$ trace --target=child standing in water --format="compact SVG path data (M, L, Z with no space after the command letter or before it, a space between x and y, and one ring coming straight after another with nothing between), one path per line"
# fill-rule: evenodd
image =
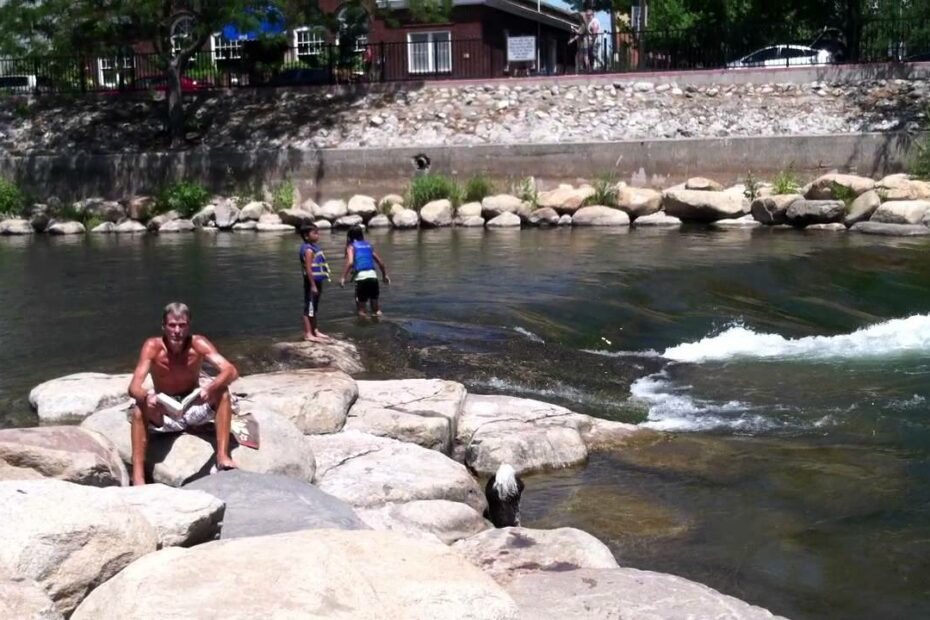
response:
M317 329L318 308L324 282L330 279L329 267L322 249L317 245L320 235L317 226L313 224L303 224L300 229L300 233L303 240L299 250L299 257L303 275L304 293L303 313L304 333L304 339L308 341L317 342L332 340Z
M351 269L355 273L354 277L356 284L356 305L358 316L364 318L368 316L366 312L366 304L370 302L371 313L375 316L380 318L381 314L379 301L380 291L377 273L375 269L375 264L380 268L385 284L390 284L385 265L375 250L364 238L364 234L360 226L353 226L349 231L347 237L346 262L339 285L343 287Z

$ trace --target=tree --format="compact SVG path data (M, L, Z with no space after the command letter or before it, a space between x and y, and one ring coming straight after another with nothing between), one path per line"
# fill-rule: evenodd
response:
M193 55L202 48L210 36L229 24L237 26L240 32L257 32L262 22L298 25L307 25L319 22L320 14L316 0L8 0L0 8L0 52L9 55L32 55L53 53L58 55L91 54L101 56L121 51L140 41L151 41L167 79L166 113L171 145L175 148L183 143L185 122L181 78Z

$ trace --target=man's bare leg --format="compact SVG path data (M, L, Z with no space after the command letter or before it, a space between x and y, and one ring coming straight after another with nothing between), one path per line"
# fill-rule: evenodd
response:
M140 486L146 484L145 477L145 460L147 448L148 428L149 423L157 427L163 426L163 415L157 410L144 412L139 406L135 406L132 413L131 428L132 464L131 480L133 486Z
M365 302L360 302L356 300L357 309L357 313L358 317L364 319L368 318L368 314L366 313L365 306Z
M230 396L228 390L225 390L219 400L215 407L216 414L215 418L216 440L216 461L217 469L221 470L238 468L237 464L233 461L229 454L229 441L231 426L231 418L232 412Z
M380 309L380 305L379 300L374 300L374 298L371 302L371 309L373 316L377 317L381 317L382 313Z

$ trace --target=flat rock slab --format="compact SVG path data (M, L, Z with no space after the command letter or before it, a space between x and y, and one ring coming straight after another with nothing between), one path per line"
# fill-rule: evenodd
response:
M231 457L246 471L287 475L310 482L316 470L313 451L305 436L287 419L273 413L256 411L252 413L259 425L260 449L256 450L242 446L231 440ZM161 434L150 434L148 454L146 460L152 480L171 486L179 487L193 480L209 475L215 466L215 436L212 427L203 433ZM127 416L129 407L125 404L99 411L82 422L82 427L99 432L115 444L124 463L131 463L130 423Z
M548 571L561 572L583 568L618 568L617 561L606 545L590 534L574 528L561 528L550 530L533 529L517 527L490 529L455 543L453 548L500 583L505 584L521 574Z
M96 411L125 401L128 397L128 389L131 379L131 374L77 373L45 382L32 389L29 395L29 402L36 411L42 424L80 421ZM151 387L151 380L147 378L145 388Z
M627 620L705 619L724 620L763 620L778 618L766 610L721 593L706 586L677 576L628 568L588 568L563 572L543 572L521 575L506 585L506 589L517 603L524 617L536 620Z
M0 570L0 617L12 620L63 620L64 616L58 611L53 602L41 587L34 581L30 579L12 579L4 577Z
M464 386L460 383L435 379L411 379L391 381L358 381L359 398L349 411L345 430L357 430L380 436L390 437L449 454L456 431L457 421L463 409L466 393Z
M589 206L578 209L572 216L572 224L575 226L630 226L630 218L628 214L622 210L604 206Z
M13 578L34 579L51 598L59 612L67 616L89 592L139 557L155 551L157 542L155 530L141 514L107 490L48 479L40 480L0 482L0 567Z
M190 549L165 549L136 562L94 592L73 615L71 620L138 620L205 617L232 620L260 618L320 618L407 620L465 619L474 620L518 620L517 606L498 584L443 545L411 540L395 533L370 531L311 530L270 536L218 541Z
M0 430L0 480L51 478L93 486L126 486L129 481L127 470L115 446L99 433L73 426L55 426L51 427L11 429Z
M226 471L195 481L184 488L204 492L225 502L226 508L220 537L224 539L260 536L312 529L367 529L368 527L348 504L322 491L309 483L286 476L240 471Z
M639 217L634 220L633 224L638 227L679 227L682 223L681 219L667 214L662 211Z
M276 359L290 367L299 368L327 368L340 370L349 375L364 372L364 368L357 347L349 342L336 340L330 343L294 342L283 342L272 345L272 351Z
M678 189L672 189L664 192L662 196L662 206L667 215L677 217L683 221L712 222L720 219L740 217L750 210L748 201L742 196L727 192Z
M487 507L484 495L478 484L463 465L438 452L417 445L355 431L346 431L339 434L309 436L318 464L315 482L322 490L343 500L356 507L375 507L383 504L436 499L443 499L465 503L480 513Z
M155 528L159 548L174 546L189 547L219 538L220 530L225 508L223 501L205 492L193 490L178 489L160 484L151 484L145 486L108 489L110 493L138 511Z
M359 509L359 516L373 529L395 531L413 537L418 537L424 534L434 537L447 545L488 529L491 525L473 508L462 503L445 500L421 500L406 503L390 504L372 509Z
M241 377L231 385L230 391L238 397L241 412L267 412L289 419L304 434L332 433L341 430L344 425L348 411L357 398L358 389L354 380L342 371L321 369L309 369L258 374Z
M930 235L930 228L921 224L896 224L867 221L857 223L850 228L850 231L866 234L886 236L902 236L906 237L919 236L926 236Z

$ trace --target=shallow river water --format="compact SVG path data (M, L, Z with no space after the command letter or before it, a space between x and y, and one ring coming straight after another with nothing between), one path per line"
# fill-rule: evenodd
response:
M556 402L585 413L636 423L671 434L617 454L593 456L585 468L528 477L524 503L525 525L581 527L609 543L621 564L683 575L791 618L930 618L930 242L843 234L784 231L597 231L561 230L377 232L370 237L389 265L394 283L383 295L386 317L380 324L361 324L353 319L351 293L331 286L323 292L323 327L361 342L373 377L432 376L462 380L472 392L507 393ZM43 380L79 371L129 372L143 338L158 331L161 306L178 298L192 305L196 330L207 335L247 370L262 369L261 352L273 341L298 337L301 290L295 236L197 235L157 237L0 238L0 426L36 424L26 399L30 388ZM341 268L342 235L324 236L323 244L336 270Z

